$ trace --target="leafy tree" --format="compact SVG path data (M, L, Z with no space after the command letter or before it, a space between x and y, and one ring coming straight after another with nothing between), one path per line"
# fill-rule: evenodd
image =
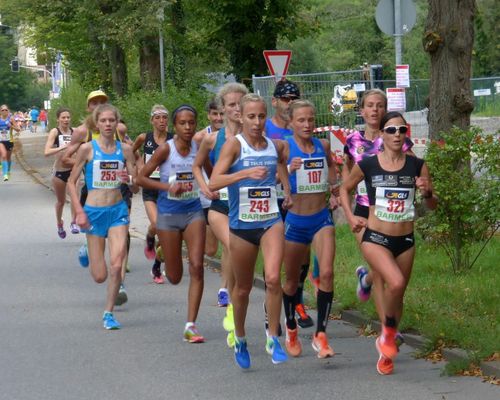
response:
M27 88L34 83L35 78L34 74L24 69L20 69L20 71L16 73L11 71L10 61L16 56L16 48L13 42L12 36L8 35L0 35L0 59L4 61L0 65L0 82L2 82L2 88L0 96L0 103L6 104L13 110L23 109L34 104L26 104L26 98Z
M454 272L461 272L471 268L494 233L499 226L500 214L498 206L500 202L500 183L498 179L500 168L498 161L500 157L500 143L497 137L500 131L495 135L485 135L477 128L466 130L455 128L441 134L443 141L432 143L427 151L426 160L433 179L434 189L439 199L439 207L416 223L424 237L444 248L450 259ZM478 244L481 248L474 254Z
M211 33L210 38L215 42L222 44L228 53L232 71L241 80L251 79L252 74L267 75L267 67L261 51L268 49L276 49L278 36L292 38L296 38L300 32L308 31L309 27L300 17L299 11L302 7L302 2L298 0L247 0L233 1L208 0L199 8L203 8L204 21L210 25Z

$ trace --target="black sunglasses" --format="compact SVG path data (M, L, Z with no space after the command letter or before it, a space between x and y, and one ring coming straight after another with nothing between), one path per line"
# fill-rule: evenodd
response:
M383 127L383 131L389 134L395 134L398 130L400 134L405 134L408 132L408 128L406 125L403 125L399 126L388 126L384 128Z

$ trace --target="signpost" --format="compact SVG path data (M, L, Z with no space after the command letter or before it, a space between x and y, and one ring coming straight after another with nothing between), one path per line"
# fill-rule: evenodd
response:
M271 74L275 76L275 80L278 81L282 79L287 74L290 62L292 51L290 50L264 50L263 53L266 63Z
M395 42L396 65L402 64L402 59L401 40L403 35L411 31L416 22L416 7L412 0L380 0L376 9L376 22L381 31L391 36L394 36Z

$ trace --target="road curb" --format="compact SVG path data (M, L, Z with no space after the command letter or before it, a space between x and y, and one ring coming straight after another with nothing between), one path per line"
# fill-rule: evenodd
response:
M381 328L380 322L367 317L357 310L345 310L341 312L341 319L344 321L361 328L370 325L371 329L380 332ZM46 180L44 176L37 171L32 169L30 165L24 160L21 140L16 139L17 147L14 148L14 154L17 161L24 171L38 183L50 190L53 191L52 187ZM466 361L470 359L468 352L462 349L450 348L445 348L441 351L446 361ZM405 343L414 349L421 350L425 348L429 340L422 336L408 333L403 333ZM486 376L500 377L500 361L482 361L479 366ZM221 267L219 259L213 257L205 256L205 265L209 268L220 271ZM265 283L262 277L255 276L253 286L263 290L265 289ZM130 231L130 236L145 241L146 237L141 231ZM183 256L187 257L187 251L183 247ZM69 203L68 195L65 201Z

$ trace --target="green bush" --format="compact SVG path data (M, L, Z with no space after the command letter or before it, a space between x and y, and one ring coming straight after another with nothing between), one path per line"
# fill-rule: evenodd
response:
M486 244L497 229L499 220L500 188L499 176L500 143L497 135L486 135L477 127L466 131L456 128L441 134L442 141L431 143L426 154L426 161L433 179L434 189L439 199L438 209L426 215L416 223L423 237L443 247L451 261L454 272L460 272L471 268L484 247L483 245L474 257L473 250L481 243Z
M177 106L185 103L194 106L198 112L198 122L200 127L207 123L205 110L205 105L212 94L199 87L188 87L181 89L171 86L167 88L165 95L157 91L149 92L140 90L123 97L115 99L112 98L110 102L117 106L128 128L129 136L133 139L140 133L151 130L150 117L150 113L151 109L154 104L164 104L171 113ZM60 106L68 107L72 113L72 126L77 126L81 124L87 114L86 107L86 99L89 92L74 81L62 90L61 97L52 101L51 108L49 115L49 123L50 127L56 126L56 111Z

